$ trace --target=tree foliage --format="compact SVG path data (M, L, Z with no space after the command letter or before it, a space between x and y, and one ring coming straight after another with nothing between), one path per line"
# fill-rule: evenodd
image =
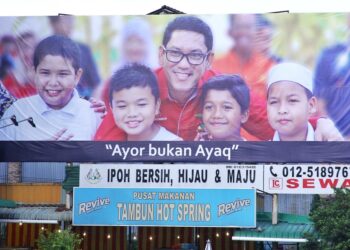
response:
M341 13L321 14L320 13L314 14L308 13L298 14L294 13L290 15L280 14L268 14L267 17L272 21L275 26L275 35L273 39L273 49L276 54L281 56L285 59L295 61L306 65L312 69L315 65L320 52L324 48L333 44L346 41L348 39L349 31L347 26L346 15Z
M343 250L350 249L350 191L346 189L336 189L334 195L328 198L316 199L315 200L310 216L314 223L317 234L308 235L309 242L305 245L304 249L313 249L336 250Z
M68 230L57 231L53 232L41 232L37 241L38 247L38 249L43 250L73 250L78 249L82 240L82 238L77 234L72 232L68 228Z

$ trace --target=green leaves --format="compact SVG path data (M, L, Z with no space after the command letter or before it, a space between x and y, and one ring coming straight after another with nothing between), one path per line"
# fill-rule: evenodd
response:
M314 223L317 234L307 236L309 242L305 244L304 249L313 249L336 250L341 250L350 249L350 192L346 189L335 189L335 194L326 198L314 199L313 208L310 214L311 219Z
M82 240L78 234L71 232L72 231L68 229L63 231L59 230L54 232L41 232L37 241L38 247L38 249L43 250L73 250L78 249Z

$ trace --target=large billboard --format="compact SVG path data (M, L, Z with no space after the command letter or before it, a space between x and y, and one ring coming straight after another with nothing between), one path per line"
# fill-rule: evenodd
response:
M91 225L108 226L112 225L125 226L161 226L198 227L256 227L256 211L255 190L251 189L243 189L239 190L231 189L173 189L169 190L165 189L139 188L74 188L73 217L73 225ZM207 197L211 197L209 201Z
M69 161L92 162L138 161L207 162L340 162L350 162L349 154L350 148L346 141L350 134L350 103L349 81L350 61L348 57L349 14L269 14L138 16L95 16L1 17L0 44L0 161Z

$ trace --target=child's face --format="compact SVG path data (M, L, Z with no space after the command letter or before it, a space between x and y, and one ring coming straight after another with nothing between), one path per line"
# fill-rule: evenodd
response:
M35 80L34 80L38 93L47 105L53 109L60 109L64 107L72 98L74 89L79 81L83 70L79 69L76 73L73 67L70 60L65 59L61 56L53 55L46 55L41 61L37 67L35 71Z
M113 92L112 99L112 107L114 118L116 125L125 131L129 135L136 139L138 139L134 137L150 138L152 133L152 126L154 122L156 114L158 114L159 110L160 102L154 98L150 86L142 87L138 87L136 86L129 89L121 89L123 90Z
M316 99L313 97L308 99L304 88L296 83L288 81L281 81L271 85L268 92L267 113L269 122L273 129L278 132L282 140L305 140L309 116L316 111Z
M248 111L242 114L240 105L236 101L228 90L209 90L206 97L204 101L203 112L203 122L209 134L216 140L240 140L240 133L241 123L243 123L247 120L248 116Z

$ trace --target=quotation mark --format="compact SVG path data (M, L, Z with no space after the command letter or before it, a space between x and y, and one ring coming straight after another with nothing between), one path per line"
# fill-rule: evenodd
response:
M112 150L113 148L111 144L105 144L106 149L108 150Z

